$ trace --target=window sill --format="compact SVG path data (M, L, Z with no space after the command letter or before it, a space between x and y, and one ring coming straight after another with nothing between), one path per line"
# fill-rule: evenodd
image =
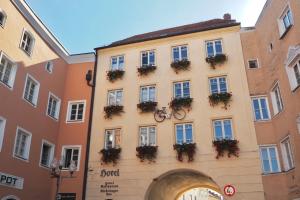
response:
M57 122L58 122L59 119L47 114L48 117Z
M19 47L30 59L32 55L32 51L30 52L28 52L21 47Z
M23 97L23 100L35 108L37 107L37 105Z
M268 119L264 120L254 120L255 123L266 123L271 122L271 119Z
M295 87L292 91L292 93L295 93L300 87L300 83L299 85Z
M24 162L25 162L29 163L29 159L28 158L24 158L16 155L13 155L13 158L20 160Z
M279 117L282 112L283 114L284 109L284 107L282 110L275 114L274 115L272 118L273 121L275 119L278 118L278 115Z
M10 90L12 91L13 89L13 87L7 84L2 81L0 81L0 83Z
M262 173L262 176L266 176L275 175L279 175L284 173L281 171L280 172L276 172L266 173Z
M46 170L50 171L52 169L48 166L44 166L46 165L39 164L40 167Z
M67 120L66 123L71 123L69 124L78 123L83 123L85 121L83 120Z
M285 29L285 32L281 35L279 39L282 40L286 35L292 27L294 25L290 25L289 27Z

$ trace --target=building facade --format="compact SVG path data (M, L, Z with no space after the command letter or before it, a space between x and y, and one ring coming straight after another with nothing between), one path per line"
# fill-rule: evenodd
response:
M70 55L59 42L43 24L24 1L15 0L9 1L0 0L0 7L0 126L0 200L55 199L56 181L50 177L50 166L53 158L62 159L63 171L63 176L69 176L68 168L72 159L77 167L73 179L63 179L59 192L64 196L75 196L80 200L82 195L85 160L91 93L92 88L87 85L85 77L86 72L94 67L94 53L75 55Z
M186 191L195 188L208 188L216 193L216 199L229 197L224 194L224 190L231 195L234 191L225 188L229 185L235 188L235 193L230 199L264 199L258 145L257 145L250 98L240 36L240 24L230 19L230 15L225 15L223 19L216 19L189 25L138 35L116 42L104 47L96 48L97 72L94 109L93 114L86 199L126 199L130 200L151 199L183 199ZM232 154L229 158L226 149L224 155L217 156L213 141L216 146L222 148L223 143ZM163 110L154 111L166 106L166 114ZM237 151L235 147L239 147L239 156L236 155Z
M299 87L300 83L299 64L300 48L299 46L300 40L299 36L300 32L300 2L295 0L268 0L265 5L261 14L255 26L241 31L241 37L246 67L247 76L254 114L254 120L258 143L260 148L263 175L262 176L266 199L271 200L279 200L286 199L291 200L300 198L300 176L299 165L300 159L299 155L300 129L300 96Z

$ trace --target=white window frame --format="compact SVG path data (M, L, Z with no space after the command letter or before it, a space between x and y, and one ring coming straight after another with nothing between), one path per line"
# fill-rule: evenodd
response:
M107 93L107 105L109 106L111 105L123 105L123 89L118 89L114 90L109 90ZM122 95L120 101L119 100L119 104L117 102L117 92L120 92L120 90ZM110 102L110 94L113 93L114 93L114 98L113 102Z
M176 95L176 89L175 85L178 84L180 84L181 88L181 96L179 98L187 98L185 97L184 97L183 86L184 83L188 82L189 84L189 98L191 98L191 81L187 80L188 81L183 81L173 82L173 98L177 98L175 97Z
M0 61L1 63L3 56L7 60L13 64L12 69L8 83L9 84L6 84L1 81L0 82L3 85L11 90L13 90L13 88L16 76L17 68L17 64L7 55L2 51L0 51Z
M262 172L264 175L277 173L281 172L281 166L279 161L279 157L278 150L276 144L272 144L268 145L259 145L259 149L260 157L261 162ZM272 172L265 172L264 168L262 152L261 150L262 148L266 148L268 152L268 159L271 171ZM275 149L276 157L278 168L278 172L275 172L273 171L273 167L271 161L270 153L269 148L273 148Z
M300 133L300 115L299 113L296 119L297 128L299 135Z
M263 121L269 121L271 118L270 110L267 96L252 96L251 99L253 113L254 121L258 121L256 122ZM265 99L267 108L268 115L268 119L256 119L255 110L253 100L257 100L255 99L259 100L259 107L260 115L263 116L262 110L261 103L260 99Z
M125 56L123 55L118 55L114 56L111 56L110 63L110 70L124 70L125 62ZM117 69L113 69L113 61L112 63L113 58L117 58L117 65L118 63ZM120 66L120 61L119 63L120 57L123 57L123 66Z
M216 56L217 55L216 52L216 44L214 44L218 41L222 42L221 43L222 51L222 55L224 52L224 48L223 41L220 37L220 39L216 39L210 40L205 41L205 45L206 55L208 57L210 56L208 56L207 43L212 42L213 44L213 49L214 55L212 56Z
M248 65L248 69L252 70L253 69L254 70L260 68L260 66L258 58L253 58L255 59L248 59L247 61ZM253 68L250 67L250 63L251 61L255 61L257 65L257 67Z
M32 56L35 43L35 39L32 33L24 28L22 34L20 43L19 48L23 50L22 51L26 53L26 55L31 56ZM29 52L28 52L22 47L23 39L23 38L25 34L29 35L32 41L30 46L29 48Z
M104 140L104 148L107 149L108 149L107 144L106 138L107 138L106 136L108 131L111 131L113 136L112 147L112 148L116 148L116 138L115 131L118 130L120 135L120 146L121 144L121 139L122 141L121 136L121 128L115 128L111 129L105 129Z
M184 47L186 47L187 51L187 58L185 59L189 60L189 49L187 44L183 45L173 46L172 49L172 61L175 62L174 53L174 49L177 48L179 49L179 61L182 61L183 60L182 55L181 49Z
M2 200L6 200L11 199L19 200L21 199L13 195L9 195L7 196L6 196L0 199Z
M285 171L289 171L289 170L294 168L295 166L294 156L293 151L291 144L290 136L285 137L281 142L280 141L282 155L284 167ZM288 154L287 150L289 151L290 153L291 164L292 166L289 165L289 162L287 156L288 158L287 152ZM285 145L286 141L288 145L288 150Z
M4 117L0 116L0 152L1 152L3 144L5 131L6 121L6 119Z
M54 157L55 149L55 145L52 143L44 139L42 139L41 149L40 153L40 157L39 166L43 168L50 168L51 163ZM51 151L49 157L49 161L48 165L44 165L40 162L42 162L43 146L45 144L51 147Z
M55 95L51 92L49 92L48 98L46 111L46 115L52 119L56 120L57 122L59 118L59 116L61 103L61 99ZM57 103L55 112L55 116L53 116L49 115L48 111L49 107L49 102L51 97L53 97L56 101L57 99Z
M16 132L14 145L13 148L13 157L20 160L24 161L29 162L30 150L32 137L32 133L31 133L28 131L18 126L17 127ZM25 151L25 156L23 157L16 155L16 151L15 153L16 148L17 138L19 130L25 133L26 135L27 133L28 138L29 138L26 144Z
M225 78L226 88L226 92L230 91L229 90L228 85L227 76L219 76L215 77L210 77L208 80L209 84L209 88L210 94L213 94L211 88L211 84L210 80L215 79L217 80L217 84L218 94L221 93L220 80L220 78Z
M86 104L86 100L71 100L73 101L68 101L68 105L66 117L66 123L83 123L85 120L85 116ZM84 105L83 108L82 120L72 120L70 119L71 115L71 109L73 104L82 104Z
M222 139L226 139L225 134L224 122L225 120L229 120L231 125L231 134L232 138L231 136L230 140L234 140L235 138L234 134L233 119L231 118L222 118L220 119L213 119L212 122L214 137L215 140L217 140L215 126L214 122L217 121L221 121L222 135Z
M278 115L277 114L282 112L284 110L284 106L283 102L280 88L279 83L280 82L276 82L273 87L270 94L271 94L271 98L272 102L274 115ZM277 94L279 94L279 99L277 100L279 100L280 108L278 107L277 102L276 92L275 92L277 89ZM278 92L279 90L279 93Z
M157 135L156 137L157 133L156 126L140 126L139 129L139 146L156 146L157 142L156 139L157 141ZM141 136L142 130L144 127L147 131L147 140L145 145L142 145ZM155 143L151 145L150 144L150 128L154 128L154 139Z
M1 24L0 22L0 27L4 28L5 27L6 19L7 21L7 16L6 12L2 9L0 7L0 13L4 14L3 15L3 20Z
M283 37L290 28L291 27L293 26L294 22L293 17L293 13L290 6L291 5L287 5L284 9L282 13L278 19L277 22L278 20L278 26L279 30L280 38ZM285 27L284 18L287 16L290 23L291 24L287 27ZM291 20L289 17L287 13L289 12L290 10L291 16Z
M194 143L195 139L194 138L194 129L193 124L192 122L188 122L186 123L179 123L175 124L175 144L180 144L178 143L177 142L177 126L182 125L184 126L183 129L183 143L187 143L186 140L186 130L185 126L188 125L191 125L192 129L192 142L190 143Z
M150 100L150 88L154 87L154 98L153 102L157 101L156 100L156 85L149 85L145 86L141 86L140 89L140 96L139 94L140 103L145 102L149 102ZM146 101L142 101L142 89L145 88L147 89L147 99Z
M45 69L48 73L52 74L53 73L53 69L54 65L53 61L47 61L45 65ZM48 66L49 64L49 68L48 70Z
M62 157L64 164L65 162L65 149L78 149L78 160L76 168L76 171L79 171L80 170L81 154L81 149L82 145L64 145L62 146L61 159ZM63 166L62 170L68 170L68 168L64 168ZM72 153L73 155L73 152Z
M37 107L38 99L39 94L40 84L34 77L29 74L26 75L26 76L23 92L23 100L28 103L34 107ZM33 95L33 99L32 102L31 102L25 98L26 88L27 83L28 79L29 77L34 83L35 81L36 87Z
M150 64L150 53L153 53L154 55L154 63L150 65L152 66L156 66L156 55L155 50L145 50L147 51L142 51L140 55L141 63L142 68L144 66L149 66ZM143 54L146 53L147 53L147 59L148 61L147 60L147 65L143 65Z

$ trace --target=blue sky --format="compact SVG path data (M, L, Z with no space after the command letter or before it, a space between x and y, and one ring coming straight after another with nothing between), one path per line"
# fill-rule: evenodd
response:
M152 31L201 21L216 18L222 18L224 13L231 13L232 17L243 24L241 26L253 26L256 21L266 0L169 0L80 0L25 0L47 26L62 43L67 48L70 53L80 53L93 51L95 47L106 45L114 41L122 39L133 35Z

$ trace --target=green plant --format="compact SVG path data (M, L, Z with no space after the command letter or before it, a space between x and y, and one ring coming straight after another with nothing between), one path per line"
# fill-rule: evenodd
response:
M113 163L114 165L118 163L117 162L120 158L121 148L109 148L107 149L102 149L99 153L103 154L102 155L101 159L102 163L108 164L109 163Z
M153 65L144 65L138 68L138 73L143 76L144 75L146 75L151 72L156 70L157 67Z
M174 69L177 74L179 70L188 70L190 66L190 61L186 59L181 59L183 60L178 60L174 61L171 63L171 67Z
M138 104L137 103L137 108L138 108L143 112L150 112L154 111L157 105L157 102L149 101L145 101L147 102L142 102Z
M227 56L224 54L218 54L214 56L210 56L206 58L206 62L209 63L212 68L215 69L215 67L218 63L219 65L225 63L223 62L227 61Z
M124 70L111 70L107 72L107 76L108 80L112 82L116 80L117 79L122 78L125 72Z
M113 114L114 115L119 114L123 112L123 106L117 105L111 105L104 107L105 117L106 118L111 118Z
M193 100L193 98L187 97L184 97L180 98L176 98L172 99L172 101L170 103L170 107L173 109L177 110L183 107L188 108L188 110L191 106L191 104Z
M232 95L231 93L223 92L225 93L221 92L223 93L219 93L211 94L209 97L209 101L211 106L213 106L218 105L221 101L224 105L224 108L227 109L227 105L228 105L231 99Z
M217 157L216 155L217 160L221 155L223 157L226 150L227 152L228 157L231 157L231 155L238 157L239 155L239 151L238 142L237 140L227 139L223 139L221 140L217 140L213 141L213 145L215 148L217 152Z
M155 159L157 155L157 152L158 146L151 146L145 145L147 146L142 146L136 147L137 154L136 155L140 160L142 162L146 159L150 161L150 162L154 162Z
M178 161L182 162L183 160L183 156L185 153L188 157L188 162L190 162L194 160L194 155L196 151L196 143L184 143L182 144L175 144L173 145L174 151L175 149L177 153L177 157Z

